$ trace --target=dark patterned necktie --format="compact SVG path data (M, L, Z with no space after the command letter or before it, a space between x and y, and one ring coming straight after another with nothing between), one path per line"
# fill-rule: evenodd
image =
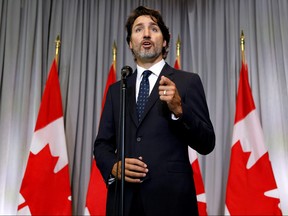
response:
M149 92L149 82L148 78L151 74L152 72L148 70L145 70L143 73L142 81L141 81L139 90L138 94L137 103L137 108L136 106L138 118L139 122L140 122L142 115L144 111L145 106L148 100Z

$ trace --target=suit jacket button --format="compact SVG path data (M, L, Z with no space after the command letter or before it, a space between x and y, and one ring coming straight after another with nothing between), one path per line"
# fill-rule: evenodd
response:
M137 139L137 142L139 142L141 141L141 137L137 137L136 141Z

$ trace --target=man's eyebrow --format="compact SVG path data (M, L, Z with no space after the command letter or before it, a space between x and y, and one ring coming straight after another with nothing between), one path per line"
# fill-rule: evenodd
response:
M149 26L155 26L159 27L157 23L153 22L151 22L150 21ZM142 23L139 23L133 26L133 28L140 26L143 26L145 24L141 22Z
M155 26L159 27L159 25L157 23L153 22L150 23L151 26Z
M140 26L141 26L145 25L143 23L139 23L135 25L134 24L133 28Z

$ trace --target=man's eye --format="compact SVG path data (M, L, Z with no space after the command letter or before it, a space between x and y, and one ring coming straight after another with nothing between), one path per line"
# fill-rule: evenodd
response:
M141 28L137 28L136 27L135 32L140 32L141 30Z
M158 32L158 28L152 28L153 33L154 32Z

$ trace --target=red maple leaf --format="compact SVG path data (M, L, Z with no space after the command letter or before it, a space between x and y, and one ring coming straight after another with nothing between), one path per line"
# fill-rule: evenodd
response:
M32 215L71 215L71 201L67 198L71 195L69 183L69 178L68 165L67 165L57 173L54 173L55 164L56 164L59 157L55 157L51 155L50 148L48 144L36 155L30 152L30 153L26 170L23 180L22 185L20 192L24 198L25 202L17 207L19 209L28 206Z
M265 196L264 193L277 188L273 173L271 164L269 160L268 151L249 169L246 168L247 162L251 153L252 152L243 152L242 147L239 140L232 148L231 153L231 160L229 176L227 184L231 186L227 188L227 194L226 201L227 207L231 215L282 215L281 211L278 206L279 206L280 200L276 198L270 197Z

